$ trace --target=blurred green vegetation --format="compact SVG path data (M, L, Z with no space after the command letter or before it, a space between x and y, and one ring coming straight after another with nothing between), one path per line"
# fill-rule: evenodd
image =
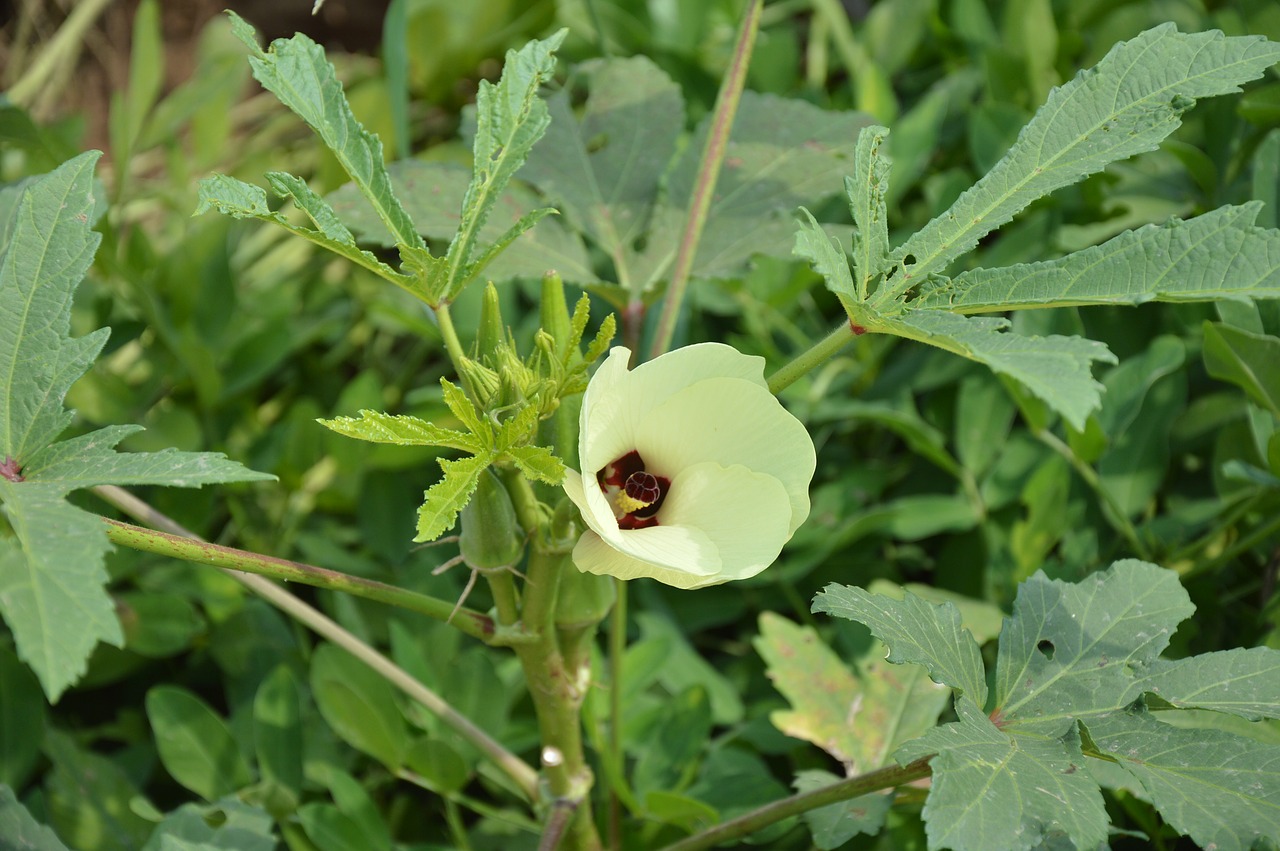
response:
M918 582L1007 608L1017 583L1037 570L1073 581L1120 557L1139 556L1179 571L1199 611L1173 639L1177 654L1260 644L1279 648L1280 442L1275 408L1226 380L1233 359L1275 381L1280 311L1274 302L1019 312L1015 325L1028 333L1081 333L1108 343L1121 362L1096 372L1108 394L1084 433L1030 427L1007 388L985 369L927 347L869 334L782 395L820 449L813 513L774 567L750 581L690 593L634 583L623 748L634 761L637 792L672 791L730 816L786 794L797 769L833 766L824 754L773 729L768 713L785 706L751 644L766 611L817 627L840 652L866 647L866 631L809 614L811 596L827 583ZM139 495L207 538L450 597L462 591L464 570L432 576L451 548L413 549L414 512L439 471L430 451L355 443L314 422L369 407L448 422L437 381L446 368L437 331L421 305L361 271L274 230L213 215L192 218L198 178L217 170L252 182L273 168L305 176L321 194L340 188L342 172L296 120L257 87L223 17L211 19L193 44L165 44L155 3L143 2L134 23L129 80L107 104L110 166L102 168L105 242L75 305L74 333L110 326L107 352L68 397L83 430L107 423L144 423L125 448L218 449L280 482ZM331 680L366 676L228 579L208 569L123 551L109 560L128 647L98 649L86 679L51 708L0 632L0 779L70 846L85 851L142 848L160 811L233 792L166 772L147 722L197 696L225 722L246 760L253 757L255 706L267 687L298 690L305 772L294 799L277 793L289 784L247 783L241 796L274 812L290 849L344 848L318 825L353 819L375 847L446 848L465 836L473 849L533 848L537 841L497 777L475 768L474 754L425 713L365 684L397 740L412 741L410 783L351 741L324 690ZM1272 2L981 0L781 0L767 5L748 86L832 109L859 110L892 127L890 229L897 242L941 211L999 158L1051 88L1096 62L1114 44L1160 22L1280 39L1280 6ZM331 54L359 118L384 139L389 155L466 163L462 111L477 79L496 77L504 50L567 25L564 61L645 54L681 86L691 128L711 110L743 3L630 0L464 3L396 0L377 56ZM1262 225L1275 227L1280 186L1280 85L1274 73L1242 94L1201 103L1167 144L1041 201L965 259L975 267L1051 258L1136 226L1256 198L1266 202ZM529 754L538 740L515 666L441 624L358 600L295 588L350 630L376 644L510 747ZM763 257L741 279L695 282L679 342L722 340L780 366L839 321L841 308L802 264ZM0 182L42 173L84 147L85 124L73 116L35 122L19 105L0 106ZM533 286L500 281L505 315L526 346L537 322ZM924 833L910 805L896 809L885 832L849 847L921 848ZM684 834L678 805L638 822L627 847L655 847ZM1110 804L1117 825L1161 834L1145 804L1122 792ZM789 821L757 838L766 848L809 848L808 832ZM454 309L461 334L474 334L481 292L473 287ZM163 75L167 50L194 54L191 78L175 84ZM588 702L588 738L602 742L603 695ZM848 222L840 201L820 209L823 221ZM1265 341L1241 355L1242 333ZM467 605L490 606L479 588Z

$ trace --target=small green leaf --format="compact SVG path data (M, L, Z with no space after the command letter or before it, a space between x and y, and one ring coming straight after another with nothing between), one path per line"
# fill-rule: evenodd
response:
M807 209L800 208L805 218L795 233L794 254L810 263L816 272L822 276L828 289L840 297L843 303L846 299L851 301L858 297L854 280L850 270L849 260L843 248L828 234Z
M898 663L910 662L924 666L935 681L967 695L978 705L986 704L987 688L979 648L969 631L962 626L959 610L951 603L934 606L907 592L902 600L872 594L858 587L830 584L815 597L813 609L864 623L871 629L872 633L889 647L888 661Z
M227 723L195 694L177 686L155 686L146 695L146 712L153 731L160 761L175 781L209 801L215 801L252 783L252 774Z
M565 465L549 448L538 446L523 446L508 449L505 454L510 457L525 477L555 486L559 485L565 478Z
M492 426L481 414L462 389L442 377L441 382L444 402L452 413L475 438L486 448L494 446L496 437Z
M311 842L321 851L369 851L370 847L368 840L358 823L332 805L320 802L311 802L301 807L298 812L298 818Z
M1280 339L1269 335L1257 334L1220 323L1205 322L1204 327L1204 357L1206 369L1211 376L1237 385L1255 402L1280 418Z
M388 682L350 654L333 645L323 644L316 651L312 659L310 678L311 687L321 714L337 734L351 746L375 758L393 772L401 767L409 742L405 719L396 703L395 693Z
M885 272L889 254L886 202L890 161L881 151L890 132L886 127L870 126L860 131L855 155L853 176L846 179L845 188L854 222L857 227L855 238L855 268L857 275L857 297L859 301L865 300L870 292L870 286Z
M415 542L433 541L454 525L458 513L466 504L477 486L479 477L493 459L487 455L478 455L455 460L439 460L444 474L443 478L426 491L423 504L419 510Z
M316 420L322 425L345 436L377 443L386 443L400 445L423 445L448 447L471 453L482 452L485 447L471 434L441 427L419 418L407 415L394 415L365 410L360 410L358 418L341 417Z

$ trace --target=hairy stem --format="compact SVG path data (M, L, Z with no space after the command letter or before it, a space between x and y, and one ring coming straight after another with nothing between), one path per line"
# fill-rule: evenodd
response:
M695 183L685 226L675 259L671 279L650 351L650 359L656 358L667 351L671 344L701 235L706 221L746 77L747 70L758 30L763 0L750 0L739 31L730 67L722 83Z
M539 799L538 776L535 770L454 709L437 694L369 645L319 611L263 577L223 568L223 571L293 618L353 655L434 714L487 757L515 783L529 801L535 802ZM138 520L160 527L172 535L202 541L200 537L123 489L115 486L98 486L92 490L104 500Z
M468 635L486 641L494 634L494 624L489 616L464 607L456 610L454 603L392 585L307 564L209 543L183 536L156 531L105 518L109 539L114 543L135 549L188 561L346 593L399 607L450 623Z
M857 336L853 327L847 321L842 323L828 335L773 374L768 380L768 389L776 395L800 378L832 357Z
M662 851L701 851L731 840L740 838L787 818L821 807L884 789L890 789L931 775L926 757L903 767L889 766L838 782L822 788L798 794L769 804L665 847Z

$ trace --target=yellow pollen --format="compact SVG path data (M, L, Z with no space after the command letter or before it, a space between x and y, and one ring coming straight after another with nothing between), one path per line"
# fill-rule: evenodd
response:
M623 515L630 514L641 509L646 508L653 504L630 496L624 489L617 494L615 501L616 507L620 510Z

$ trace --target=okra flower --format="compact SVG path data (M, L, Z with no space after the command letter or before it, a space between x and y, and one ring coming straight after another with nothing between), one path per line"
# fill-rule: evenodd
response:
M580 423L579 451L582 474L570 470L563 486L588 526L574 549L573 558L580 570L627 579L647 576L678 588L697 588L753 576L770 565L810 511L808 488L816 467L815 449L805 427L770 394L763 376L764 361L722 344L708 343L681 348L628 371L629 349L614 348L591 380L584 397Z

